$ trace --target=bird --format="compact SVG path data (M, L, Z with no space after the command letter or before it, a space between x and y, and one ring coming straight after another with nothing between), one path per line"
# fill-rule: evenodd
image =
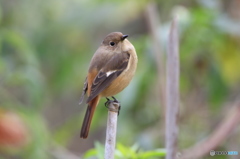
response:
M84 99L85 94L87 94L86 104L88 105L87 107L80 134L80 138L87 139L91 123L97 104L98 105L100 98L104 97L109 100L107 97L112 97L116 100L113 96L121 92L124 88L128 86L134 75L137 67L138 59L136 51L134 47L128 39L127 40L128 35L125 35L120 32L112 32L106 36L99 47L94 54L90 62L90 66L89 67L87 76L85 80L81 97L79 103L81 104Z

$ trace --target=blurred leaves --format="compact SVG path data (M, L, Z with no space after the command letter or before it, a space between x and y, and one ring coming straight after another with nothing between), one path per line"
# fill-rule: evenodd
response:
M31 134L30 138L31 142L28 146L25 151L22 152L24 158L37 158L35 159L49 158L49 154L48 153L50 148L52 144L52 141L45 122L42 117L42 116L35 112L29 111L25 110L27 111L24 111L24 118L28 125L30 130Z
M166 154L166 150L164 149L160 149L148 151L142 151L139 147L138 145L134 145L131 147L124 146L123 144L118 143L116 148L115 157L117 159L156 159L160 157L164 157ZM95 148L87 151L84 156L84 158L91 158L96 157L99 159L104 159L104 146L97 142L96 144L95 142Z
M14 86L20 88L17 92L20 97L21 95L21 91L25 92L30 95L23 100L30 103L35 103L34 106L38 108L38 104L43 92L42 91L44 83L43 82L43 78L41 73L39 69L39 65L38 61L35 56L33 49L29 46L29 42L25 39L17 32L5 29L0 29L2 51L0 53L2 57L0 60L1 66L0 72L1 78L1 83L4 83L6 87L10 88ZM5 94L9 92L4 87L0 90L0 94Z
M181 61L193 61L182 65L182 80L188 80L186 81L181 81L185 89L194 88L194 85L203 86L204 90L208 92L208 98L211 104L215 106L219 106L225 100L227 96L229 87L238 84L240 80L240 73L234 71L234 67L235 68L239 67L239 52L239 48L229 36L221 32L221 31L214 23L219 15L217 10L206 8L194 8L192 11L190 24L182 36L181 55Z

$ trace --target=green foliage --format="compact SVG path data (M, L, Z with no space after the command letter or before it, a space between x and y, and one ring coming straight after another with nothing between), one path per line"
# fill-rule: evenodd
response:
M50 158L49 150L52 143L50 135L46 126L45 121L43 121L42 117L37 114L30 111L25 111L24 114L24 118L30 129L30 134L32 134L29 140L30 140L30 143L25 149L22 153L23 158L29 158L41 159L46 158L44 159Z
M146 151L141 150L138 145L134 145L131 147L124 146L123 144L118 143L117 146L115 153L115 158L118 159L156 159L162 157L163 157L167 154L166 153L165 149L158 149L154 150ZM84 156L85 159L93 157L97 157L99 159L104 159L104 145L101 144L97 142L95 144L95 148L92 149L87 151Z
M198 90L201 91L207 91L207 94L210 106L213 106L218 109L222 102L226 100L229 89L231 85L235 85L239 83L240 79L240 73L234 71L234 68L238 68L239 66L239 48L229 37L228 35L223 33L217 26L215 22L219 15L216 10L202 7L192 9L190 23L184 32L182 37L181 48L181 60L182 66L181 79L182 88L190 90L195 88L199 86L207 90ZM192 61L188 63L184 63L184 61Z

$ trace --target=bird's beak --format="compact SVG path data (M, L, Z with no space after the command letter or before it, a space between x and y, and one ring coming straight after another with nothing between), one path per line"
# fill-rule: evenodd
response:
M122 41L128 37L128 35L123 35L121 39L122 39Z

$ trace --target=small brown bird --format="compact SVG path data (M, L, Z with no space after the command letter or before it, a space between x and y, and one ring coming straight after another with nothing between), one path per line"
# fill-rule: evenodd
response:
M90 126L95 109L98 104L101 97L107 97L115 95L123 90L130 82L134 76L137 65L138 60L136 52L134 46L126 39L129 35L124 35L120 32L112 32L106 36L99 48L97 50L92 58L88 72L88 74L85 81L80 103L81 104L83 100L86 92L88 97L86 102L88 105L82 126L81 131L80 138L87 138L89 131Z

